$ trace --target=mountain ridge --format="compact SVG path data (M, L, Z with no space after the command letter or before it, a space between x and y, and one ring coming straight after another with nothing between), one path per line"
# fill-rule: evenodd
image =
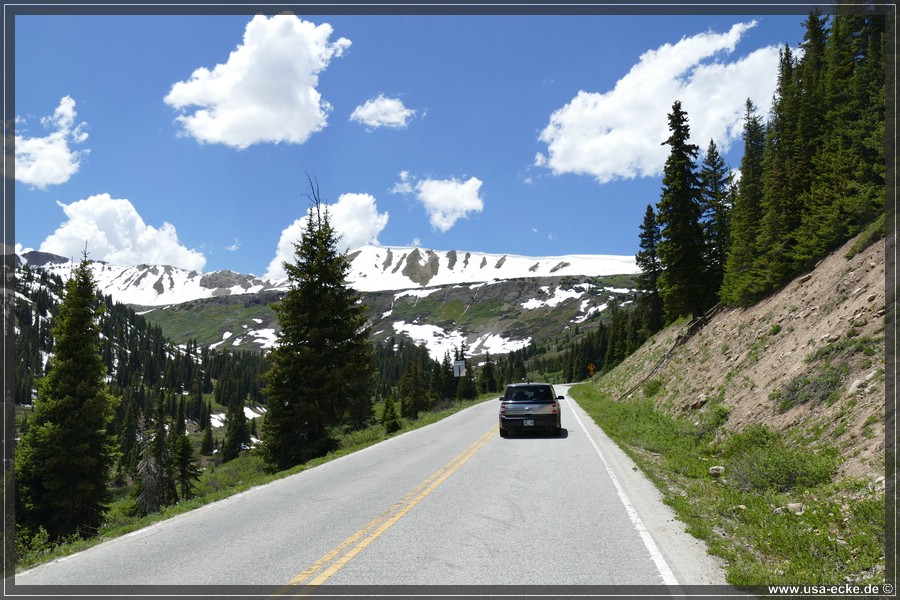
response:
M447 285L457 285L527 278L579 276L592 277L615 275L632 275L638 272L634 257L602 254L592 255L580 254L530 257L521 255L460 251L444 251L402 246L364 246L347 254L350 264L348 283L359 292L397 291ZM104 261L91 261L92 272L101 292L124 304L146 307L172 305L206 298L287 290L287 280L283 278L272 279L226 270L203 272L166 265L114 265ZM46 252L30 251L18 257L21 263L41 267L66 279L72 267L72 260Z

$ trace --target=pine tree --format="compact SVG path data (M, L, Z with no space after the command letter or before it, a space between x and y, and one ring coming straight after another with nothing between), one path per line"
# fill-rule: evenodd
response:
M53 539L76 533L87 537L100 526L110 497L107 486L114 461L115 438L107 432L113 413L113 400L104 383L106 371L102 361L98 319L101 313L86 253L66 286L65 296L52 329L54 347L46 375L37 382L37 394L27 433L21 437L15 456L17 519L24 528L34 530L42 526Z
M745 114L743 138L744 144L744 153L741 163L741 177L738 184L737 193L731 213L730 240L720 298L726 304L748 305L758 298L761 291L755 280L754 264L758 254L757 239L759 234L763 193L763 167L765 136L765 128L751 100L747 99L745 107Z
M185 402L183 396L179 401L176 416L172 433L169 437L169 454L173 463L175 481L179 495L182 500L193 497L193 483L199 480L200 471L195 462L193 445L186 431Z
M419 360L411 360L404 371L400 381L398 393L400 398L401 414L404 417L411 420L417 419L420 412L426 408L425 403L428 391L425 385L422 366Z
M167 412L168 403L163 395L159 395L154 404L153 416L148 427L144 417L139 418L140 457L137 469L137 485L134 491L135 512L141 516L156 512L162 508L176 503L178 499L175 470L170 452L170 435L167 431L169 423Z
M727 165L719 152L714 140L710 140L699 174L701 210L701 223L703 234L703 260L705 273L704 304L708 308L716 303L723 279L729 238L730 207L729 202L729 192L731 185L731 178Z
M658 222L652 205L648 205L640 228L639 241L640 250L635 256L636 264L642 272L637 276L637 286L642 293L639 297L638 302L644 309L646 317L646 328L650 334L660 331L664 324L664 308L659 289L659 280L662 273L662 268L658 255L658 248L661 236Z
M659 285L667 321L672 321L682 316L698 315L704 311L704 293L703 233L700 224L700 190L695 161L698 154L698 146L689 143L690 133L686 114L682 109L680 101L676 101L668 117L670 137L663 143L670 146L670 153L664 168L662 193L656 212L662 238L658 246L658 254L662 269Z
M211 417L209 411L205 411L205 425L203 428L204 436L201 442L200 453L205 456L213 455L214 443L212 431Z
M139 450L140 457L137 467L137 487L135 491L135 512L139 515L147 515L157 512L163 504L162 481L164 476L156 456L152 448L150 436L147 430L145 420L141 418L139 424Z
M385 400L384 410L382 418L382 424L384 427L387 434L389 435L401 429L402 425L399 415L397 414L396 407L393 395L389 394Z
M226 426L225 437L223 442L222 461L226 462L238 457L244 446L249 445L250 439L250 434L246 416L244 410L244 400L239 396L234 396L229 402L226 415Z
M137 467L139 450L138 443L138 417L140 411L135 402L130 390L125 399L126 406L125 413L119 437L119 457L120 469L131 476L135 476Z
M373 353L367 325L366 308L357 292L348 285L347 278L350 267L347 256L337 252L337 235L330 222L327 209L320 200L318 190L310 181L312 203L301 240L295 244L295 263L284 262L290 289L274 307L281 329L276 347L268 354L271 367L266 376L264 392L268 400L268 411L263 426L261 452L269 470L282 470L324 454L335 445L328 430L348 422L358 425L373 419L372 396L375 383Z
M485 352L484 363L481 370L481 379L479 388L482 393L496 393L499 388L497 381L496 368L494 361L489 352Z
M884 207L884 123L883 19L870 19L862 16L836 15L832 22L832 27L825 44L822 79L824 91L821 119L825 126L813 157L810 188L805 202L797 245L794 255L799 268L808 267L823 255L854 235L881 213Z

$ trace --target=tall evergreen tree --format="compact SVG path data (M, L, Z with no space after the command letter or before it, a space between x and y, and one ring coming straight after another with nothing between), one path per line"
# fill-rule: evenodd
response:
M406 418L414 420L418 417L419 413L427 408L426 403L428 396L428 391L425 384L423 370L420 360L413 360L408 363L402 375L399 385L399 392L401 411L401 415Z
M385 400L384 410L382 418L382 424L384 427L387 434L389 435L401 429L402 427L402 423L396 409L396 405L392 394L388 394Z
M659 289L659 280L662 273L662 267L659 260L658 251L661 236L658 222L652 205L648 205L645 214L644 219L640 227L639 242L640 249L635 257L637 265L641 271L637 278L637 286L642 293L638 300L639 304L643 307L646 320L645 326L650 334L661 330L665 322L663 302Z
M499 387L497 382L496 365L489 352L485 352L484 363L481 370L480 389L481 393L494 393L498 391Z
M755 274L753 270L758 251L757 242L760 226L763 192L763 165L765 141L765 128L752 101L748 99L745 105L745 113L743 137L744 145L744 153L741 163L741 175L733 208L731 212L730 233L730 240L720 298L726 304L748 305L758 298L761 291L754 278Z
M661 239L658 248L658 254L662 269L659 283L667 321L672 321L681 316L698 315L704 311L704 287L703 234L700 222L700 189L695 161L698 154L698 146L689 143L690 134L687 116L683 110L680 101L676 101L668 117L670 136L663 144L670 146L670 153L665 163L662 184L662 192L657 211L657 218L660 225Z
M760 202L760 220L755 246L757 250L752 270L756 289L761 293L767 292L781 283L791 270L790 257L800 217L800 206L808 179L801 164L809 158L797 158L807 151L799 136L800 128L800 97L797 92L794 61L790 47L786 45L780 53L778 83L768 123L765 130L761 177L762 191Z
M65 296L52 329L54 347L46 375L38 381L37 394L27 432L18 444L15 459L17 518L21 525L33 531L42 526L53 539L76 533L86 536L92 534L101 523L110 497L107 486L114 461L115 438L107 432L112 417L114 400L107 390L104 380L106 370L102 361L98 321L101 311L86 253L66 286Z
M164 502L163 484L164 473L156 455L153 450L151 442L151 437L146 427L146 423L142 416L139 422L139 448L140 459L137 466L137 487L135 491L135 512L139 515L148 515L156 512L162 507Z
M238 457L244 446L249 445L250 439L250 434L246 416L244 410L244 400L239 396L235 396L230 401L227 408L225 437L223 442L222 457L222 461L226 462Z
M205 411L205 425L203 428L204 436L201 442L200 453L205 456L209 456L213 453L214 445L214 441L212 431L211 416L209 411Z
M699 174L701 209L701 223L703 234L703 259L705 271L704 302L705 306L712 306L717 302L719 290L723 280L729 237L730 206L729 201L729 189L731 185L731 177L727 166L714 141L710 140Z
M140 410L136 405L131 390L129 390L124 400L126 404L125 413L121 429L119 433L119 469L123 472L131 476L135 476L138 460L139 451L138 442L138 419Z
M881 27L872 25L884 19L871 20L857 15L838 15L833 18L830 33L827 37L823 63L824 111L820 117L826 124L812 161L812 179L804 207L795 257L799 267L806 267L856 233L880 214L884 206L884 83Z
M805 191L810 189L810 185L813 175L813 158L817 152L826 124L824 119L825 109L825 81L823 77L827 31L827 17L823 17L817 8L808 17L804 24L806 30L801 44L802 56L796 72L797 116L796 150L794 159L798 173L798 189Z
M294 245L296 261L284 263L290 289L274 307L281 329L276 347L269 354L271 367L266 376L265 394L268 400L268 412L262 428L262 454L269 470L282 470L325 453L335 445L328 430L347 422L360 423L373 419L374 363L366 317L366 308L357 292L348 285L347 278L350 266L346 255L337 251L338 236L331 224L327 208L320 199L318 190L310 181L312 203L301 240Z
M179 399L177 411L172 433L169 437L169 453L173 465L175 481L180 499L190 499L193 495L193 483L199 480L200 471L195 461L193 444L186 431L186 405L184 397Z

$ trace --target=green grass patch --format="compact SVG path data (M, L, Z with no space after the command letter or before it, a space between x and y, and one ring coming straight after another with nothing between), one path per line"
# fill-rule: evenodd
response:
M823 445L812 450L807 443L757 424L740 433L722 431L728 412L717 396L699 415L693 412L690 421L661 412L647 399L617 402L590 384L571 387L570 394L663 492L664 499L675 511L689 533L705 541L711 553L727 561L726 581L738 587L778 584L884 584L885 495L862 482L844 481L837 485L831 480L840 460L837 450ZM708 469L712 465L724 465L725 473L717 479L710 476Z
M865 250L870 246L883 238L885 234L885 213L882 213L878 218L866 227L845 255L845 259L851 259Z
M806 374L799 375L770 394L770 400L776 401L779 412L785 412L794 407L812 402L820 404L831 405L837 400L842 389L845 370L827 364Z

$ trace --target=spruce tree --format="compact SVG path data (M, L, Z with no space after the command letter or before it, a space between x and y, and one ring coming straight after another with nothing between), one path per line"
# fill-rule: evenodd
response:
M686 114L683 110L679 101L675 101L668 117L670 136L663 144L671 146L664 168L662 192L657 211L657 218L660 225L661 239L658 248L658 255L663 270L659 282L666 318L670 322L682 316L699 315L704 311L704 288L703 233L700 224L700 189L695 161L698 154L698 146L689 143L690 133Z
M786 45L780 53L778 84L765 134L761 174L762 192L760 203L760 222L755 244L757 251L752 269L755 285L760 294L773 289L787 277L791 270L790 257L800 219L800 211L807 175L800 166L807 158L797 158L806 151L799 134L800 99L795 78L795 67L790 47Z
M182 500L191 498L193 494L193 483L199 479L200 471L195 462L193 445L186 431L185 402L183 396L179 401L172 434L169 438L169 453L173 465L175 481L178 493Z
M747 306L757 299L762 293L755 277L754 267L759 250L757 243L760 227L763 192L763 167L765 136L765 128L751 100L747 99L745 107L745 114L743 138L744 144L744 153L741 163L741 176L731 213L730 232L730 240L720 297L723 303Z
M312 203L301 240L294 245L294 262L284 262L289 288L283 298L273 306L281 328L277 344L269 354L271 367L266 376L264 392L268 402L268 412L263 424L261 452L269 470L282 470L328 452L335 445L329 430L349 422L358 425L373 419L374 363L365 307L360 295L346 283L350 265L346 255L337 251L338 238L316 188L310 181Z
M389 394L385 400L384 410L382 418L382 424L384 427L387 434L389 435L401 429L402 425L399 415L397 414L396 405L392 394Z
M484 363L481 369L481 375L479 388L482 393L496 393L499 388L497 381L496 366L494 361L489 352L485 352Z
M136 473L139 452L138 443L138 417L140 411L136 404L130 390L124 399L127 404L121 430L119 434L119 467L121 471L133 477Z
M212 432L211 418L209 413L207 412L205 417L204 436L201 442L200 453L205 456L213 455L214 443Z
M226 462L238 457L244 446L249 445L250 439L250 434L246 416L244 410L244 399L237 395L229 401L226 416L226 428L222 454L222 461Z
M833 18L831 29L825 44L822 79L824 91L823 112L820 116L825 126L813 157L810 188L805 202L795 255L798 268L808 267L826 253L856 234L884 210L884 83L882 33L883 19L872 19L861 16L838 15Z
M642 293L638 300L643 309L646 320L645 325L650 335L658 331L664 326L664 308L659 289L659 280L662 273L662 268L658 255L658 248L661 235L655 212L652 205L648 205L640 228L639 241L640 250L635 256L636 264L642 272L637 276L637 286Z
M731 180L728 168L714 141L710 140L699 174L701 209L701 223L703 234L703 258L705 274L704 297L704 305L709 306L716 304L723 279L729 238L729 228L730 214L729 195Z
M168 403L162 394L155 401L152 419L149 428L142 424L143 429L139 430L142 438L140 460L138 464L138 484L135 491L136 507L140 514L147 514L176 503L178 498L175 469L170 452L167 409Z
M426 407L426 400L428 392L425 384L422 366L418 359L414 359L408 363L400 380L398 392L400 399L401 415L407 419L414 420L418 418L419 413L423 411Z
M15 457L17 520L24 528L34 531L43 526L53 540L71 534L90 535L100 526L110 497L107 486L114 462L115 440L107 431L113 415L114 400L107 390L104 380L106 369L102 361L98 320L101 310L86 253L66 285L65 296L52 329L54 347L46 375L37 382L37 395L27 431L18 444Z
M137 486L134 494L135 500L135 514L140 515L147 515L158 511L163 504L163 474L160 465L151 445L151 437L147 429L145 421L142 417L139 423L139 449L140 459L137 466Z

